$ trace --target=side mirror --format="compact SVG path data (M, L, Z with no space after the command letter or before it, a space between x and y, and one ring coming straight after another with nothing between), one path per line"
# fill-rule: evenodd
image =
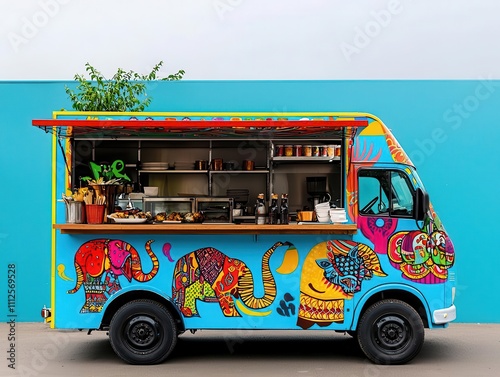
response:
M419 221L420 221L424 220L429 210L430 205L429 196L429 195L420 188L417 188L415 196L414 209L415 219Z

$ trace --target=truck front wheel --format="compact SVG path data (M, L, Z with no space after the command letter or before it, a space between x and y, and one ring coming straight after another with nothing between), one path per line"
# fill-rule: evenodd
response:
M371 361L378 364L403 364L408 362L414 358L419 352L424 342L424 326L421 318L413 307L404 302L399 300L388 299L380 301L369 307L363 315L358 325L357 334L359 344L362 350Z
M121 307L115 314L111 320L109 332L109 337L112 348L119 357L130 364L154 364L162 362L167 358L174 348L177 340L177 331L175 323L169 311L162 305L154 301L148 300L134 300Z

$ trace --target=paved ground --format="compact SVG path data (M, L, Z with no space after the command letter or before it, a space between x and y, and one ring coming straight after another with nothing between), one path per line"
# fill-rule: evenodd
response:
M200 331L195 334L187 333L182 335L171 358L161 365L147 366L133 366L123 363L112 350L105 332L94 332L89 336L85 332L52 330L42 323L18 323L15 327L15 359L9 361L10 343L8 338L12 333L8 324L2 323L0 327L0 376L104 376L108 377L145 376L220 376L303 376L382 377L401 376L407 377L462 376L498 376L500 369L500 325L452 324L448 329L427 331L425 344L419 356L410 363L402 366L378 366L367 361L351 337L326 331L301 331L293 332L271 331ZM15 371L7 366L15 360Z

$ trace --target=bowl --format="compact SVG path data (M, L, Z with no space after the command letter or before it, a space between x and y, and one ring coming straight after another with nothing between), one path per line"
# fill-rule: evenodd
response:
M322 217L318 216L317 217L318 222L323 223L329 223L331 219L330 218L329 216Z
M316 210L316 212L315 210L316 216L321 217L329 217L330 215L329 211Z

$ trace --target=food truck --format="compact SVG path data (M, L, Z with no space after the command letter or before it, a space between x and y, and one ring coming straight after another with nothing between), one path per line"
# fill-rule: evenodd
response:
M52 119L35 119L31 123L53 137L53 205L51 302L42 312L54 329L108 330L111 346L119 357L130 364L151 364L165 361L174 349L178 336L187 331L244 329L316 331L331 330L354 336L368 359L377 364L403 364L413 359L423 346L425 329L444 328L456 318L455 296L454 248L410 159L386 125L374 115L363 113L95 113L62 111L53 113Z

